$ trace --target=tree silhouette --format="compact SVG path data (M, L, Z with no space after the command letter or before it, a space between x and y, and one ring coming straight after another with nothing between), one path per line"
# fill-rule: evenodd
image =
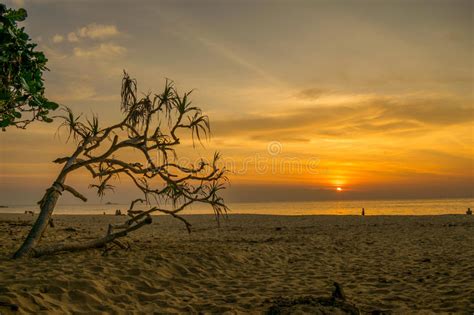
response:
M163 92L154 96L146 95L140 98L137 95L137 83L124 72L121 95L121 108L125 117L119 123L104 128L100 128L98 118L84 119L80 116L76 117L70 109L64 108L65 114L59 132L67 130L68 139L72 139L76 145L75 151L69 156L58 158L54 162L64 165L58 176L39 202L40 214L21 247L13 256L17 258L27 255L39 256L56 252L78 250L94 247L101 247L151 222L151 214L157 212L168 214L183 221L189 231L191 226L179 213L193 203L204 203L212 206L217 218L228 209L219 193L225 186L226 181L225 170L218 167L219 154L215 153L212 160L208 162L201 160L196 165L180 162L176 150L180 143L178 132L187 131L191 133L194 142L210 136L210 124L207 116L203 115L198 107L193 106L189 98L191 92L179 94L172 81L167 80ZM80 169L86 169L95 181L90 187L95 188L100 196L113 187L111 182L120 177L128 178L142 192L143 197L132 201L128 210L129 219L123 224L116 226L110 225L107 234L102 238L84 243L54 244L41 247L37 246L49 223L56 204L63 191L67 191L83 201L88 200L74 188L66 184L67 176ZM120 153L132 149L138 153L132 161L120 157ZM146 209L135 209L138 204L146 205ZM162 205L172 205L167 208Z

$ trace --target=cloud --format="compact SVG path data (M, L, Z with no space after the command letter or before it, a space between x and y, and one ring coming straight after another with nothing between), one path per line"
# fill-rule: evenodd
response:
M72 82L73 84L68 85L63 88L60 92L53 91L55 97L59 100L67 99L70 103L72 101L83 100L91 100L97 93L94 87L88 85L81 82Z
M441 126L473 121L474 117L474 110L471 104L459 100L447 99L414 99L414 100L402 102L393 102L385 105L385 109L384 116L389 117L396 117L400 119L409 119L434 125Z
M356 97L355 102L328 106L322 105L315 105L286 112L274 113L266 115L249 115L245 117L214 121L212 122L213 134L219 137L230 135L265 141L283 139L305 139L313 137L344 137L357 138L374 135L388 136L413 135L420 135L454 125L474 122L474 108L470 105L468 100L462 100L453 98L411 97L392 96L394 97L375 97L362 101Z
M122 57L126 52L126 48L114 43L92 43L92 47L86 43L82 43L79 47L72 48L70 52L68 45L48 45L44 44L40 47L49 58L48 66L52 71L48 73L46 93L48 97L55 100L60 103L70 106L81 103L86 100L102 104L118 101L117 86L119 86L121 74L123 70L123 61ZM96 111L95 105L90 105L92 111ZM84 111L84 104L80 104L81 106L80 111Z
M71 32L69 34L68 32L67 38L69 42L78 42L79 40L78 36L75 34L77 33Z
M53 36L52 39L53 43L59 43L63 42L64 38L62 35L57 34Z
M67 35L67 40L71 43L78 42L82 39L102 40L120 35L120 33L115 25L105 25L93 23L84 26L79 28L74 32L69 32ZM59 36L63 37L64 36L58 35L54 36Z
M182 23L177 27L173 28L172 33L188 41L194 41L204 46L212 52L253 73L272 84L280 86L284 84L281 80L270 73L265 69L256 63L251 61L242 54L234 47L228 47L222 42L215 39L212 39L195 25L186 25ZM181 20L182 18L173 14L171 18ZM170 15L165 16L160 13L160 17L165 18L170 18Z
M309 88L301 91L297 94L297 97L304 99L308 99L312 100L317 99L322 95L328 92L327 90L320 88Z
M125 47L112 43L103 43L99 45L89 48L85 48L75 47L73 51L74 56L79 57L104 57L119 56L125 54L127 50Z
M120 34L115 25L105 25L93 23L92 23L80 28L76 33L79 37L85 38L96 39L103 39L116 36Z
M283 83L281 81L259 66L251 62L240 55L236 53L236 51L228 48L223 44L209 39L203 36L201 36L195 33L190 33L192 34L192 38L204 45L209 49L248 70L256 74L267 81L273 84L277 85L281 85Z
M25 0L12 0L13 5L15 5L17 7L24 7L25 5Z

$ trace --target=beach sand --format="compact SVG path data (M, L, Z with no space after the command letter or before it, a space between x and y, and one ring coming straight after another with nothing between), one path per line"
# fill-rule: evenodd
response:
M100 249L15 261L9 259L27 233L33 217L29 215L0 214L0 301L18 304L20 313L199 313L256 314L265 312L276 297L293 298L304 296L330 296L334 280L341 284L349 301L357 305L362 311L391 310L395 314L427 314L445 312L472 314L474 310L474 217L457 215L435 216L282 216L230 215L218 228L212 215L186 216L193 225L193 232L188 234L182 222L167 216L155 216L152 223L122 240L131 245L129 250L116 249L103 256ZM61 240L84 239L104 235L108 224L124 221L126 217L104 216L64 216L55 216L55 228L49 228L41 243ZM294 308L302 313L316 313L311 307L302 305ZM0 306L0 314L13 313L8 308Z

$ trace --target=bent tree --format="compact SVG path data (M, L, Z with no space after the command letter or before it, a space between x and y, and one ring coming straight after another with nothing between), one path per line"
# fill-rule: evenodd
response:
M228 209L219 193L225 186L226 181L225 170L218 167L219 154L217 152L209 163L201 159L196 165L180 161L176 150L180 142L179 132L187 131L195 142L210 136L210 124L207 116L203 115L198 107L192 106L188 92L180 95L172 82L167 80L162 94L137 96L137 82L124 73L121 94L121 108L124 116L123 120L109 127L101 128L97 116L89 120L76 115L69 109L64 107L65 115L60 117L63 121L59 130L67 130L68 138L73 140L77 147L71 155L58 158L53 162L64 164L56 179L39 202L40 213L24 242L13 257L38 256L59 252L101 247L151 222L151 214L157 212L168 214L182 220L189 232L192 225L183 217L179 213L193 203L204 203L210 205L217 216L226 213ZM84 201L88 201L81 193L66 183L68 176L81 169L86 170L95 181L90 186L101 196L109 189L113 189L112 181L121 177L128 178L142 193L143 197L132 201L127 213L129 217L124 224L115 226L109 225L107 233L104 237L82 243L62 243L39 246L40 239L47 228L56 204L62 193L66 191ZM144 205L143 209L135 209L138 204Z

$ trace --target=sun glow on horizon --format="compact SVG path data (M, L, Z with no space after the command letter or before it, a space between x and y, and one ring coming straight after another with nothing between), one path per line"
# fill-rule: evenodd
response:
M342 189L341 187L337 187L336 189L339 193L340 191L341 193Z

